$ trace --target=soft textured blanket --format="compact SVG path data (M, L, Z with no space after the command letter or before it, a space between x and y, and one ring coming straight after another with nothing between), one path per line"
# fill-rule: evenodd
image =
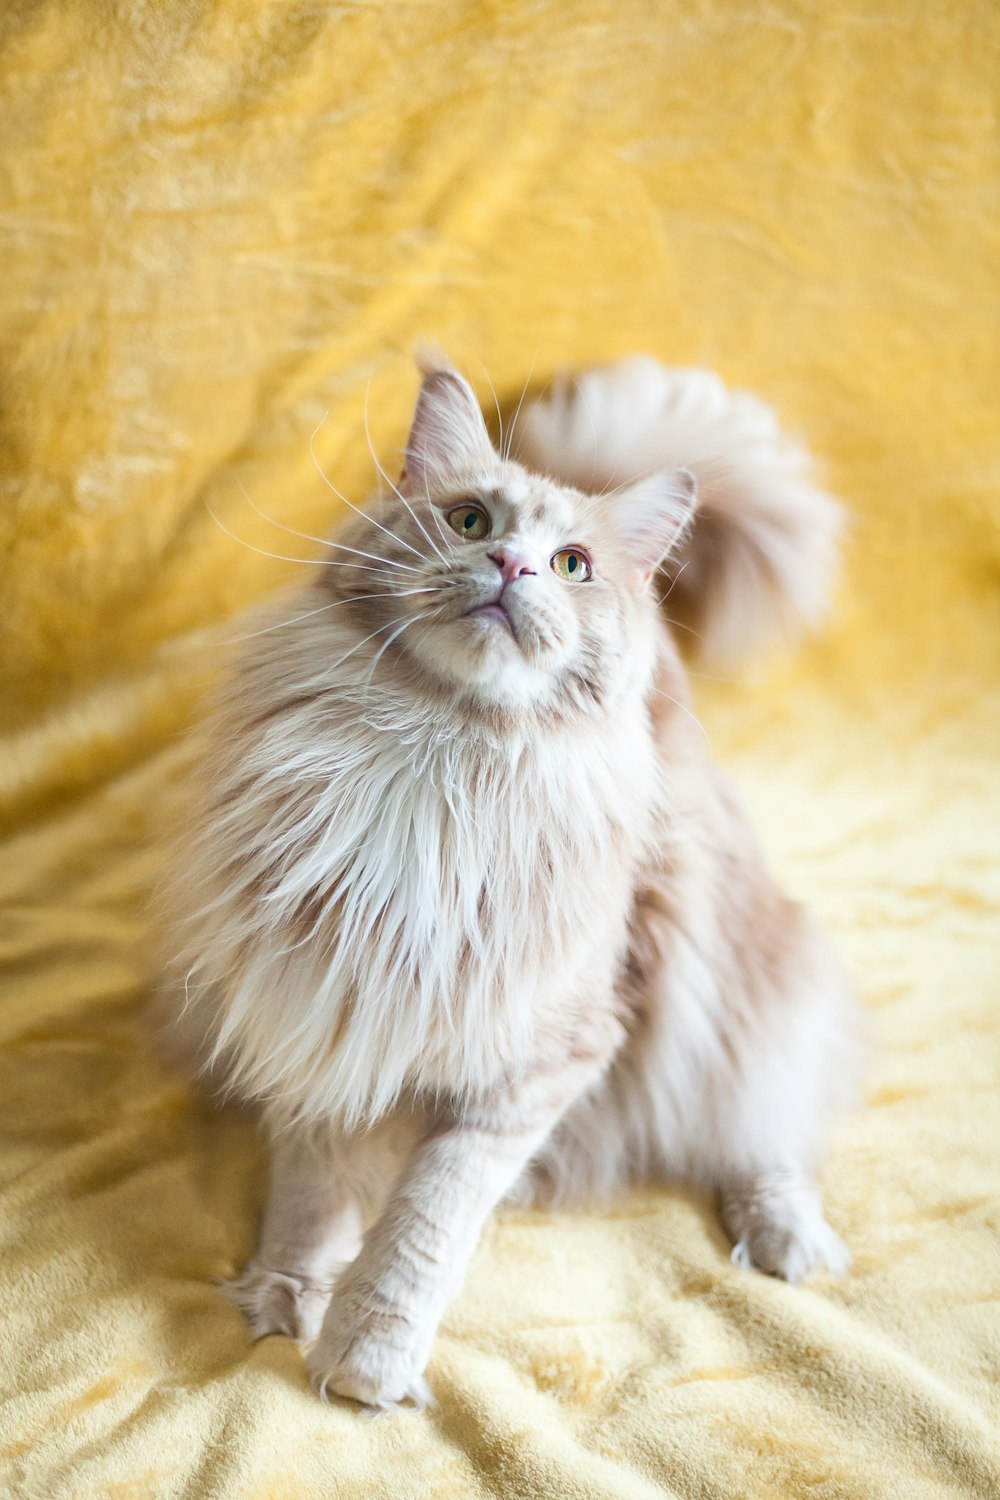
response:
M761 0L614 0L333 4L320 0L7 0L0 17L0 482L2 486L0 1092L0 1493L11 1496L297 1500L301 1497L927 1497L1000 1493L1000 1020L997 975L1000 825L998 224L1000 25L992 0ZM308 436L329 410L316 453L345 494L359 496L374 477L364 423L387 467L396 462L415 381L405 353L417 336L438 336L490 399L487 372L503 398L565 366L645 349L674 363L706 363L766 396L812 444L855 516L838 616L830 634L791 663L765 663L740 684L700 680L699 707L717 753L740 781L781 874L832 927L871 1011L877 1051L867 1103L836 1139L824 1183L831 1218L857 1256L853 1275L791 1287L734 1269L711 1207L695 1198L653 1190L595 1212L502 1214L490 1227L432 1356L437 1412L376 1421L316 1401L287 1339L251 1344L240 1316L215 1287L251 1250L262 1193L262 1154L247 1121L212 1119L153 1057L141 1024L157 843L185 782L186 733L223 620L290 576L315 547L265 521L253 506L306 533L331 523L337 503L310 463Z

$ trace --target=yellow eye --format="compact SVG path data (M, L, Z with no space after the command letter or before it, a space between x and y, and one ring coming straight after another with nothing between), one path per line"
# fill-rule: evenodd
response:
M576 582L589 580L592 575L592 566L586 554L578 548L565 548L555 553L551 560L551 566L558 576L567 581Z
M471 502L448 511L446 519L449 525L455 532L467 539L474 540L484 539L489 533L491 528L490 518L482 508Z

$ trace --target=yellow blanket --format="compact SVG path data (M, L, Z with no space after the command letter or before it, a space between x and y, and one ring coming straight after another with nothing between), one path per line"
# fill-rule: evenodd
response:
M0 20L0 465L2 469L0 972L0 1492L5 1496L298 1500L302 1497L927 1497L1000 1493L1000 1012L997 981L1000 704L998 677L998 221L1000 22L993 0L665 0L331 3L314 0L8 0ZM152 1057L140 1022L156 844L184 782L185 737L221 621L305 567L268 558L316 554L252 507L306 533L329 525L338 505L309 460L310 433L327 474L353 498L374 478L364 423L386 468L395 465L416 381L404 353L419 336L439 337L491 401L568 366L644 349L675 363L706 363L766 396L811 443L856 515L837 620L829 635L790 665L767 663L741 684L700 681L699 704L718 756L736 772L783 878L813 901L835 933L870 1008L878 1048L867 1105L839 1132L825 1178L831 1220L855 1249L855 1273L794 1288L735 1270L708 1204L655 1190L592 1214L504 1214L490 1228L433 1353L436 1413L376 1421L316 1402L287 1339L251 1344L238 1314L213 1285L249 1253L262 1198L261 1153L247 1122L211 1119Z

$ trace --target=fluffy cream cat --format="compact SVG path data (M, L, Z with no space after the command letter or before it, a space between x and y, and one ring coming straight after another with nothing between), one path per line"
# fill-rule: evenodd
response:
M495 451L471 388L450 369L426 369L399 484L351 518L298 602L255 628L215 709L198 815L178 866L174 1040L232 1095L258 1104L272 1144L271 1192L258 1250L232 1289L256 1335L282 1331L308 1342L315 1387L380 1407L427 1397L423 1375L442 1310L459 1288L485 1219L499 1201L605 1194L637 1178L678 1177L716 1192L738 1263L796 1279L818 1264L840 1271L848 1254L823 1217L813 1178L827 1120L854 1082L855 1006L836 962L808 915L773 886L730 786L708 759L673 636L657 601L666 578L713 655L729 659L773 630L819 613L835 551L839 511L809 483L802 455L783 438L766 408L700 372L673 372L639 359L587 374L528 411L516 461Z

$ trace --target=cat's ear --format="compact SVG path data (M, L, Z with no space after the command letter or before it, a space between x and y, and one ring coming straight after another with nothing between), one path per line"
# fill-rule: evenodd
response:
M404 477L420 488L435 483L447 483L449 477L480 469L496 459L480 407L472 389L462 377L449 369L430 370L425 374L405 452Z
M648 579L679 543L691 523L697 504L697 482L691 470L681 469L656 472L636 482L613 497L614 519L623 548L636 566L642 583Z

